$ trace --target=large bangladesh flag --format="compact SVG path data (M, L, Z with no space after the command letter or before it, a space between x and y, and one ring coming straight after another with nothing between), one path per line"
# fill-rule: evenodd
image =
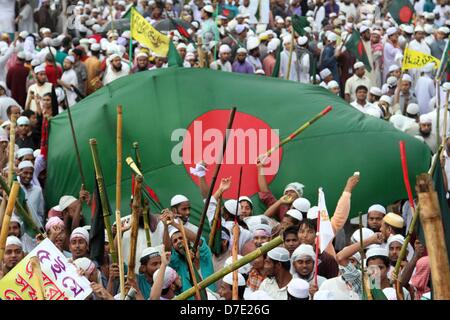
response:
M348 40L345 45L346 48L355 56L356 60L363 62L366 68L366 70L370 72L372 69L360 34L357 30L353 30L351 37Z
M352 218L375 202L385 205L407 197L404 187L398 146L400 140L405 140L411 184L415 185L415 176L428 170L431 156L426 144L397 130L389 123L364 114L349 106L346 102L320 87L272 78L202 69L174 67L137 73L117 80L89 96L71 108L85 176L94 176L89 142L89 138L96 138L106 187L113 208L115 199L116 141L116 108L119 103L123 106L123 148L122 215L128 214L132 174L125 163L125 157L133 155L132 142L139 142L145 180L155 192L164 206L169 206L171 197L176 194L185 194L192 202L192 222L197 224L203 203L197 184L189 170L197 161L215 158L221 148L220 139L226 127L231 106L237 106L237 112L233 127L246 135L241 141L230 142L227 155L221 169L216 187L222 177L232 176L232 188L223 195L224 199L236 197L240 166L243 165L241 195L250 196L255 203L255 213L260 214L266 209L258 199L256 156L290 134L330 104L334 109L281 149L279 171L267 177L270 188L276 197L280 197L287 183L298 181L305 185L305 197L317 204L317 191L320 186L326 195L328 207L331 215L348 179L356 170L360 172L362 179L352 195L351 214ZM52 207L65 194L77 195L81 184L66 111L51 119L46 190L47 206ZM215 167L211 163L205 179L210 182ZM92 192L94 186L92 181L87 181L87 189ZM181 152L184 159L184 165L180 158Z
M396 22L400 25L401 24L409 24L411 21L413 17L414 12L414 8L410 1L408 0L394 0L389 3L388 11Z

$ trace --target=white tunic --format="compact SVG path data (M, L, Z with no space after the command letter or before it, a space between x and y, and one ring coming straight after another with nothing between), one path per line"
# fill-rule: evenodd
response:
M309 72L310 68L310 61L309 56L308 54L304 54L298 64L298 73L299 81L302 83L310 83L310 76Z
M32 7L28 4L26 4L22 9L20 13L21 18L18 25L18 30L19 32L23 31L27 31L31 33L33 33L35 29L34 26L33 11Z
M15 29L14 23L15 17L15 1L9 0L0 0L0 33L6 32L7 33L14 33Z
M122 69L118 72L114 71L111 65L108 66L105 73L103 80L103 85L107 85L115 80L128 75L130 70L130 69L129 65L121 61L122 65Z
M416 82L415 91L416 96L420 110L420 115L425 114L431 112L432 110L429 105L429 101L435 96L435 90L434 81L427 74L418 78Z
M285 49L280 54L280 78L281 78L285 79L288 72L289 59L289 55L290 55L289 51ZM293 51L292 54L291 66L288 80L294 81L298 81L298 77L296 65L297 63L297 56L295 51Z
M224 63L219 59L210 64L210 68L214 70L218 70L228 72L232 72L232 66L230 62L228 61L227 61Z
M65 70L62 75L60 80L70 85L72 85L76 87L78 85L78 81L77 76L74 70L70 69L71 70ZM77 94L71 89L64 88L67 96L67 100L69 107L75 104L76 102Z

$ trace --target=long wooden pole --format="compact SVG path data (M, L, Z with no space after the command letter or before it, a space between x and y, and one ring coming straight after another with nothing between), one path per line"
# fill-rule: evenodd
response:
M186 235L183 223L180 218L179 220L180 232L181 232L183 240L182 242L184 249L186 260L188 264L189 271L192 281L194 289L195 287L195 292L196 300L202 300L201 297L200 292L198 288L198 285L194 269L193 263L191 258L189 246Z
M203 227L205 222L207 211L211 198L217 178L223 159L225 155L228 139L230 132L234 119L236 111L236 107L233 107L230 113L229 119L226 131L226 135L222 147L222 153L220 153L215 170L207 196L205 202L199 224L198 229L197 236L194 243L193 248L194 254L196 253L200 238L203 231Z
M86 182L85 177L83 172L81 159L79 150L76 136L73 123L70 107L68 105L67 109L69 121L70 124L72 137L75 149L76 157L79 171L82 182L82 184L81 188L85 190Z
M132 209L132 220L130 240L130 252L128 266L128 272L127 279L135 279L135 274L134 270L135 268L136 252L138 232L139 220L139 209L141 205L141 196L142 176L136 176L134 190Z
M122 169L122 107L120 104L117 108L117 134L116 138L117 150L116 180L116 209L115 214L117 230L117 250L118 256L119 274L120 290L121 296L121 300L124 300L125 296L125 290L124 269L122 249L122 241L121 218L121 191Z
M236 203L235 218L233 228L233 237L232 258L232 262L236 262L238 259L239 244L240 232L240 228L238 223L239 203L239 199L241 190L242 176L243 167L241 165L240 170L238 184L237 202ZM234 270L233 273L232 297L232 300L239 300L238 287L238 270Z
M440 80L438 80L437 87L437 105L436 109L437 113L436 122L436 132L437 145L439 145L445 142L440 142L440 118L441 106L440 87Z
M429 259L433 289L434 300L450 300L450 270L448 257L441 214L438 197L433 185L432 177L427 174L422 174L417 177L416 189L418 196L420 207L420 220L424 233Z
M105 185L102 171L99 159L97 148L97 143L96 139L90 139L89 141L93 160L96 177L97 182L99 191L100 199L102 207L104 222L107 235L109 243L111 256L113 263L118 263L117 254L115 246L114 239L112 235L112 231L110 219L111 213L109 209L109 203L107 198ZM120 224L116 226L120 229Z
M292 31L291 32L291 44L289 52L288 67L285 80L289 80L290 76L291 68L293 53L294 50L293 49L295 45L295 31L293 26L291 26Z
M19 193L19 190L20 186L18 182L14 181L12 186L4 216L2 226L0 233L0 261L3 261L3 258L5 250L6 242L8 235L9 225L13 210L16 199Z
M42 297L42 300L47 300L46 298L44 286L43 281L43 277L39 259L35 256L34 256L30 258L30 259L33 275L37 278L38 282L38 288L37 288L39 292L38 296Z
M8 169L8 186L11 186L13 179L14 174L14 170L15 164L14 166L15 152L15 144L16 124L16 119L15 115L11 115L10 135L9 148Z
M443 138L442 139L443 143L445 143L447 135L448 110L449 102L450 90L447 90L446 93L445 111L444 114L444 129L442 135Z
M238 269L244 265L252 261L276 247L283 243L282 236L277 236L277 237L243 257L237 261L232 263L228 266L216 272L208 277L202 281L198 283L198 289L202 290L212 284L221 279L226 275L233 271ZM195 288L190 288L179 295L173 298L173 300L184 300L189 298L195 294Z
M214 216L214 219L212 224L209 238L208 245L211 249L214 244L214 241L216 232L220 232L222 231L217 229L218 225L221 218L220 213L222 199L221 197L217 200L217 204Z

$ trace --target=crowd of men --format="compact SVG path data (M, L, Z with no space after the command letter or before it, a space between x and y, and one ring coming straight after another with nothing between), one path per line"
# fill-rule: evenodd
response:
M131 38L131 31L122 25L132 6L153 26L173 19L187 31L188 35L174 27L160 31L169 35L186 68L209 68L215 70L279 78L323 87L348 102L348 107L385 121L424 142L433 154L438 150L443 135L445 106L450 83L444 79L435 80L438 65L431 63L419 69L403 70L402 65L405 47L438 58L444 57L450 31L450 7L447 0L411 0L415 13L412 23L399 25L387 11L387 0L278 0L166 1L40 0L19 0L11 10L0 11L0 168L5 177L9 170L8 157L12 119L16 126L14 168L34 220L45 227L48 237L92 283L93 299L119 299L119 267L111 261L107 242L101 263L89 258L89 221L83 221L82 203L91 204L91 194L82 188L79 198L65 195L53 209L45 204L42 190L45 186L47 148L50 119L100 88L130 74L168 67L168 58L157 54ZM249 197L225 201L220 209L222 222L220 251L214 253L203 236L193 262L203 279L231 263L234 217L240 223L239 255L243 256L279 235L283 237L283 244L238 270L239 299L317 300L322 299L362 299L360 236L349 218L351 195L359 180L358 174L349 178L336 207L330 210L332 227L336 237L326 250L316 256L317 209L303 195L303 184L296 182L290 183L278 198L271 193L264 175L264 164L258 166L259 198L267 207L266 212L253 212L253 203ZM190 200L182 195L174 195L168 209L159 214L149 213L152 247L147 247L142 211L140 215L135 269L136 279L127 279L127 289L134 288L136 299L170 299L192 286L188 265L182 248L183 236L180 230L183 223L188 242L195 240L198 227L189 222ZM379 205L374 194L373 205L368 208L362 242L365 249L364 266L371 275L377 275L380 287L388 299L398 299L393 283L400 280L405 299L429 299L431 284L430 269L425 246L417 238L409 247L397 278L392 274L412 216L408 201ZM12 215L0 277L8 273L40 241L26 235L20 216ZM207 288L208 299L231 299L233 279L231 274ZM369 65L357 60L344 44L355 30L359 32ZM208 208L208 222L212 223L219 198L230 186L231 180L223 179ZM445 187L450 176L450 142L446 141L441 158ZM122 225L124 261L130 259L130 223ZM306 17L309 24L301 35L291 31L293 15ZM195 174L204 179L204 166L198 164ZM205 199L207 191L201 189L201 194Z

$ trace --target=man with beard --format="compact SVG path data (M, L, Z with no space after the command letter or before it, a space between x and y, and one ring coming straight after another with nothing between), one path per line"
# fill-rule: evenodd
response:
M370 206L368 210L367 217L367 228L375 232L379 232L382 224L383 217L384 217L386 213L386 209L382 206L378 204L373 204L375 205Z
M131 71L131 73L135 73L143 71L147 71L149 68L149 61L147 53L143 52L140 52L140 53L136 55L136 66L133 67Z
M154 284L154 276L155 272L161 267L162 263L162 259L160 249L155 247L147 247L142 253L140 257L141 271L137 276L137 282L141 293L146 300L149 299L153 284Z
M73 69L76 73L77 75L78 83L77 87L81 94L85 95L86 89L86 83L88 76L87 70L86 66L82 60L82 57L84 54L83 50L79 49L80 48L76 48L72 50L72 55L74 56L75 60L74 64L73 65Z
M229 61L231 53L231 49L228 45L224 44L220 46L219 51L219 59L218 59L210 64L210 68L214 70L218 70L228 72L232 72L232 66L230 62Z
M225 300L233 300L232 297L233 277L233 273L229 273L224 277L218 290L218 294ZM246 287L246 282L244 276L239 273L238 274L238 300L244 300L244 294Z
M252 74L254 73L254 69L252 65L247 61L246 60L247 54L247 50L244 48L239 48L237 51L236 60L233 64L232 67L232 71L238 73L243 73Z
M5 250L2 263L2 270L0 270L0 280L4 276L16 266L25 256L22 247L22 243L17 237L13 236L9 236L6 240Z
M419 119L419 131L420 135L424 140L431 150L433 154L436 153L438 148L436 134L432 132L432 120L429 118L423 115L421 115Z
M39 65L34 68L34 72L36 81L36 83L30 86L28 90L26 103L25 104L25 109L30 109L35 112L37 111L35 97L40 96L38 97L43 97L47 93L51 93L52 89L52 84L47 81L47 78L44 65Z
M363 24L360 28L360 32L362 41L368 60L371 69L370 73L367 69L366 74L367 76L370 80L371 84L375 84L374 68L373 57L371 41L371 31L369 27Z
M387 242L388 254L389 259L390 267L388 271L388 279L393 280L391 276L399 257L401 249L404 243L405 239L402 235L398 234L397 235L391 236ZM409 251L412 250L412 246L408 245L405 256L401 263L401 270L406 266L408 258L412 258L413 254L414 253Z
M268 252L267 257L264 263L264 267L267 277L260 285L259 290L264 291L275 300L287 300L287 286L291 280L292 276L289 270L291 266L288 250L284 248L280 247L276 247Z
M106 85L112 82L117 79L125 76L129 74L130 69L128 65L129 64L124 63L121 58L118 54L112 54L109 58L109 64L106 69L103 80L103 85Z
M63 87L67 96L68 107L70 107L76 103L77 93L72 89L78 85L78 81L76 73L72 67L75 61L74 56L69 55L64 60L63 67L64 71L61 78L57 80L57 83Z
M259 38L255 37L250 37L247 42L247 44L248 56L246 60L252 65L254 70L258 70L263 68L260 58L260 52L259 48L260 42Z

